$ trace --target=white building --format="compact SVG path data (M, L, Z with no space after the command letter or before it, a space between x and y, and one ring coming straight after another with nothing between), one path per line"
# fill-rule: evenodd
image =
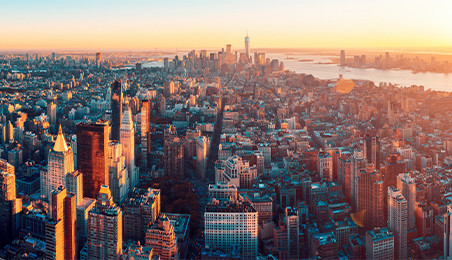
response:
M408 229L407 220L408 220L407 201L402 194L400 190L392 186L388 187L388 228L394 232L395 238L394 249L395 259L407 259L407 233Z
M128 170L125 163L125 157L122 151L122 144L117 141L113 141L109 143L109 152L108 156L109 168L109 184L114 202L118 204L122 203L127 197L129 191L129 187Z
M55 144L53 148L49 153L48 158L48 162L47 171L41 171L41 195L45 197L45 198L49 198L50 192L59 187L60 186L66 186L66 175L73 172L74 168L73 153L71 148L67 146L63 136L61 126L60 126L57 138Z
M240 255L242 259L255 259L258 251L258 213L252 206L247 203L240 203L228 201L220 201L213 199L211 203L207 204L204 216L205 221L204 226L205 245L209 248L217 248L227 253L231 252L232 248L238 245L241 250Z
M134 187L138 184L139 180L138 171L137 167L135 167L135 148L134 131L132 119L132 115L129 106L124 111L124 112L121 124L120 133L120 141L123 147L123 154L125 157L125 161L128 173L129 185L129 191L132 191Z

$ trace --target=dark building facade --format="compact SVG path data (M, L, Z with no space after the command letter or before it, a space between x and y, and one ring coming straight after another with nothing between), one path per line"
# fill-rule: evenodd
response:
M109 141L108 130L108 122L100 121L92 124L82 123L77 124L77 147L78 151L77 158L77 169L83 173L83 190L84 196L91 198L96 198L99 192L101 185L109 185L108 170L108 145Z
M120 139L120 127L122 119L123 113L122 102L123 98L122 81L120 80L115 80L111 85L111 90L112 94L111 101L111 139L119 141Z

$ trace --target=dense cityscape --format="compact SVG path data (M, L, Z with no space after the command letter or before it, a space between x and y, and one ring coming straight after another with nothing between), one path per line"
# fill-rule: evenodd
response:
M449 92L425 90L423 86L396 87L391 84L349 79L321 80L312 75L298 74L285 69L283 63L260 52L250 53L250 38L245 36L244 52L233 51L231 44L215 52L193 50L182 57L164 58L162 67L149 67L139 62L129 67L132 54L103 57L102 53L63 55L57 53L31 54L4 54L0 60L1 97L0 222L0 258L7 259L344 259L445 259L450 256L452 203L452 98Z

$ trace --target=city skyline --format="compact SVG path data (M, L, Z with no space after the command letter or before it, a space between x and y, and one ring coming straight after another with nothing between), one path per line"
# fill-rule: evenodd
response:
M228 42L243 49L243 38L248 30L251 40L251 48L396 48L406 47L427 49L452 46L452 36L448 33L451 23L447 13L452 7L452 3L445 1L437 1L433 4L420 1L407 1L368 3L359 2L355 0L339 1L326 0L315 3L288 1L275 5L270 1L222 2L212 2L200 0L193 2L174 1L170 3L136 1L132 4L127 4L116 1L111 2L99 1L93 3L84 1L72 2L41 1L39 2L27 1L19 3L3 1L4 16L0 17L0 22L7 25L0 28L0 50L23 49L126 50L174 49L181 48L216 48Z

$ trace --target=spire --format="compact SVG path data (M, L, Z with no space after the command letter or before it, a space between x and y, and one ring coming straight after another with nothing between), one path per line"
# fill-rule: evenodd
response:
M132 119L130 109L130 107L126 106L126 109L125 107L124 112L121 124L121 130L131 130L133 127Z
M57 138L55 142L55 144L53 150L57 152L64 152L68 150L68 148L62 132L62 128L60 124Z

